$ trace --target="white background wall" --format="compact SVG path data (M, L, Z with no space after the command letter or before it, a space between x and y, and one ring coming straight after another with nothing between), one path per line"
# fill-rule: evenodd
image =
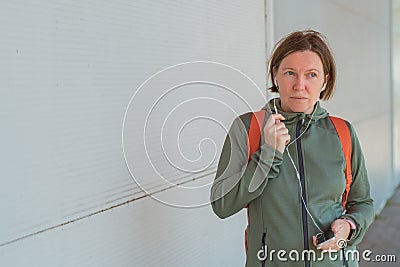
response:
M0 266L220 266L224 264L244 264L243 237L245 213L221 222L207 204L217 161L213 156L219 155L225 132L236 115L263 104L265 94L257 88L265 85L265 56L264 5L263 1L118 1L20 1L0 1L1 62L0 69L1 167L0 208L2 212L0 226ZM153 79L148 87L139 87L152 75L175 64L196 60L215 61L221 64L202 63L169 69ZM148 193L143 192L130 176L123 153L121 132L126 110L125 152L131 172ZM151 107L166 90L181 83L201 80L213 83L197 83L179 87L164 96L152 112ZM150 112L148 128L144 137L144 118ZM160 173L156 174L149 165L150 159ZM203 138L212 138L217 148ZM201 206L197 208L181 208L172 206ZM160 142L161 137L165 139L163 152ZM179 143L183 156L176 152ZM187 120L196 117L203 116L192 122ZM184 103L170 115L166 114ZM173 183L184 183L179 188ZM205 167L207 171L195 171ZM146 140L147 150L143 147Z
M392 0L392 17L391 15L392 23L392 62L393 92L392 96L393 106L393 152L394 170L395 176L398 183L400 180L400 116L400 55L400 0Z
M392 128L391 103L390 1L272 1L273 10L266 10L270 22L265 28L264 1L146 1L20 1L0 2L0 31L2 38L0 45L0 119L2 126L0 136L0 209L2 213L0 228L0 266L244 266L243 238L246 217L243 212L225 220L219 220L206 203L217 160L212 156L219 155L225 133L235 115L261 106L264 102L265 72L265 58L266 34L276 40L294 29L314 28L326 33L335 52L339 72L337 95L325 105L331 112L349 119L356 127L365 150L374 196L379 206L383 204L395 184L391 167L392 139L392 129L399 129L398 123ZM212 83L197 83L177 88L163 98L151 113L146 137L138 134L143 132L143 119L162 92L180 83L206 79ZM206 63L168 69L145 86L139 87L152 75L174 64L196 60L213 61L227 65ZM177 131L190 117L204 116L188 124L179 136ZM126 158L122 152L122 125L126 114L126 129L124 133ZM143 138L148 148L149 158L160 173L153 172L143 146ZM125 159L139 184L145 187L147 194L134 182L128 170ZM182 147L183 159L174 149L179 143ZM167 140L163 152L160 141L161 137ZM162 122L168 122L164 132L160 132ZM209 137L215 141L216 149L210 141L203 139ZM175 206L201 206L196 208L184 208ZM171 157L174 168L167 160L166 156ZM209 166L204 172L195 169ZM178 108L170 116L166 115L174 108ZM215 100L221 100L226 106L219 105Z

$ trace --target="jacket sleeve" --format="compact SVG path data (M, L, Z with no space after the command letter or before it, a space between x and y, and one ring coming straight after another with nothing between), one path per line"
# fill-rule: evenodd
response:
M262 142L258 150L252 154L250 163L248 160L248 150L247 148L248 130L242 120L243 115L235 119L226 137L222 150L214 182L211 189L210 199L212 207L217 216L221 218L226 218L236 213L244 208L250 202L261 195L269 179L277 177L279 170L279 166L283 160L283 155L278 150L274 154L274 149ZM261 131L261 140L264 140L263 131Z
M352 235L349 242L350 245L356 245L360 243L368 228L373 221L374 217L373 201L370 196L370 187L366 168L364 158L360 144L354 129L349 123L349 127L352 141L352 156L351 160L352 166L352 172L353 180L350 189L346 206L347 212L341 217L346 217L354 221L356 225L356 229Z

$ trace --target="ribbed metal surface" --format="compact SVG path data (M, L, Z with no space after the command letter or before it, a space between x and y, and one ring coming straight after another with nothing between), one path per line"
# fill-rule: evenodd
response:
M188 61L214 61L234 67L251 77L257 85L263 88L265 83L264 1L257 1L118 1L0 1L0 72L1 164L0 208L2 215L0 231L0 266L157 266L161 262L163 266L220 266L226 254L230 263L243 262L243 242L244 214L236 216L231 222L219 221L208 206L198 209L179 209L166 206L148 197L134 182L127 169L122 148L122 126L128 103L141 84L152 75L169 66ZM203 188L203 192L193 189L194 194L182 193L177 187L155 177L150 169L146 170L146 156L144 152L135 154L134 168L144 170L143 181L166 201L192 205L202 203L209 198L209 183L212 179L217 160L205 154L210 151L219 155L225 133L223 127L206 120L197 120L183 129L180 141L182 152L189 160L198 159L200 152L205 153L198 165L208 167L205 172L184 173L167 162L159 144L161 127L166 115L172 108L190 98L203 97L201 101L190 103L173 116L166 126L182 126L184 115L192 114L212 116L227 128L234 116L230 110L205 96L220 100L240 113L250 109L237 96L221 87L210 84L195 84L169 95L152 115L153 123L147 130L148 152L167 181L183 183L187 187ZM264 97L250 81L243 81L234 70L219 66L218 70L203 68L201 79L209 77L212 81L225 82L248 101L251 106L260 107ZM144 110L160 96L154 88L141 94L134 107ZM135 139L142 138L143 127L139 111L129 118L133 130L124 136ZM170 151L176 146L178 133L171 130L163 138ZM181 81L184 71L164 79L171 83ZM211 143L199 142L206 137L213 139L217 146L215 150ZM180 165L185 164L184 158L178 158L173 163ZM223 245L237 243L235 247L222 249ZM132 146L132 153L136 153L138 148ZM137 130L140 135L131 135Z

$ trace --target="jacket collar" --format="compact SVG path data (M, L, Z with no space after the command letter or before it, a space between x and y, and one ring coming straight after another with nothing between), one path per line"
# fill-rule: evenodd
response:
M262 108L267 110L267 113L270 113L275 114L274 100L275 100L275 104L277 109L277 112L281 114L285 117L285 124L289 124L296 123L300 120L306 119L305 120L307 123L311 118L311 123L314 123L320 119L323 118L327 117L329 115L326 109L322 108L319 101L315 104L314 109L314 114L306 114L303 112L286 112L282 110L280 98L271 99L271 100Z

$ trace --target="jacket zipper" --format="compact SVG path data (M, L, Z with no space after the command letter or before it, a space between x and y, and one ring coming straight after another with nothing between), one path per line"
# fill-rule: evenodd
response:
M307 205L306 191L304 170L303 159L301 141L301 137L299 138L302 125L302 120L299 120L299 121L296 126L296 138L298 138L296 142L297 146L298 157L299 169L300 178L302 189L302 196L304 200L304 201ZM303 237L303 241L304 249L308 251L309 250L308 229L308 225L307 212L305 207L302 201L300 201L302 204L302 217ZM306 257L305 262L305 267L309 267L310 263Z

